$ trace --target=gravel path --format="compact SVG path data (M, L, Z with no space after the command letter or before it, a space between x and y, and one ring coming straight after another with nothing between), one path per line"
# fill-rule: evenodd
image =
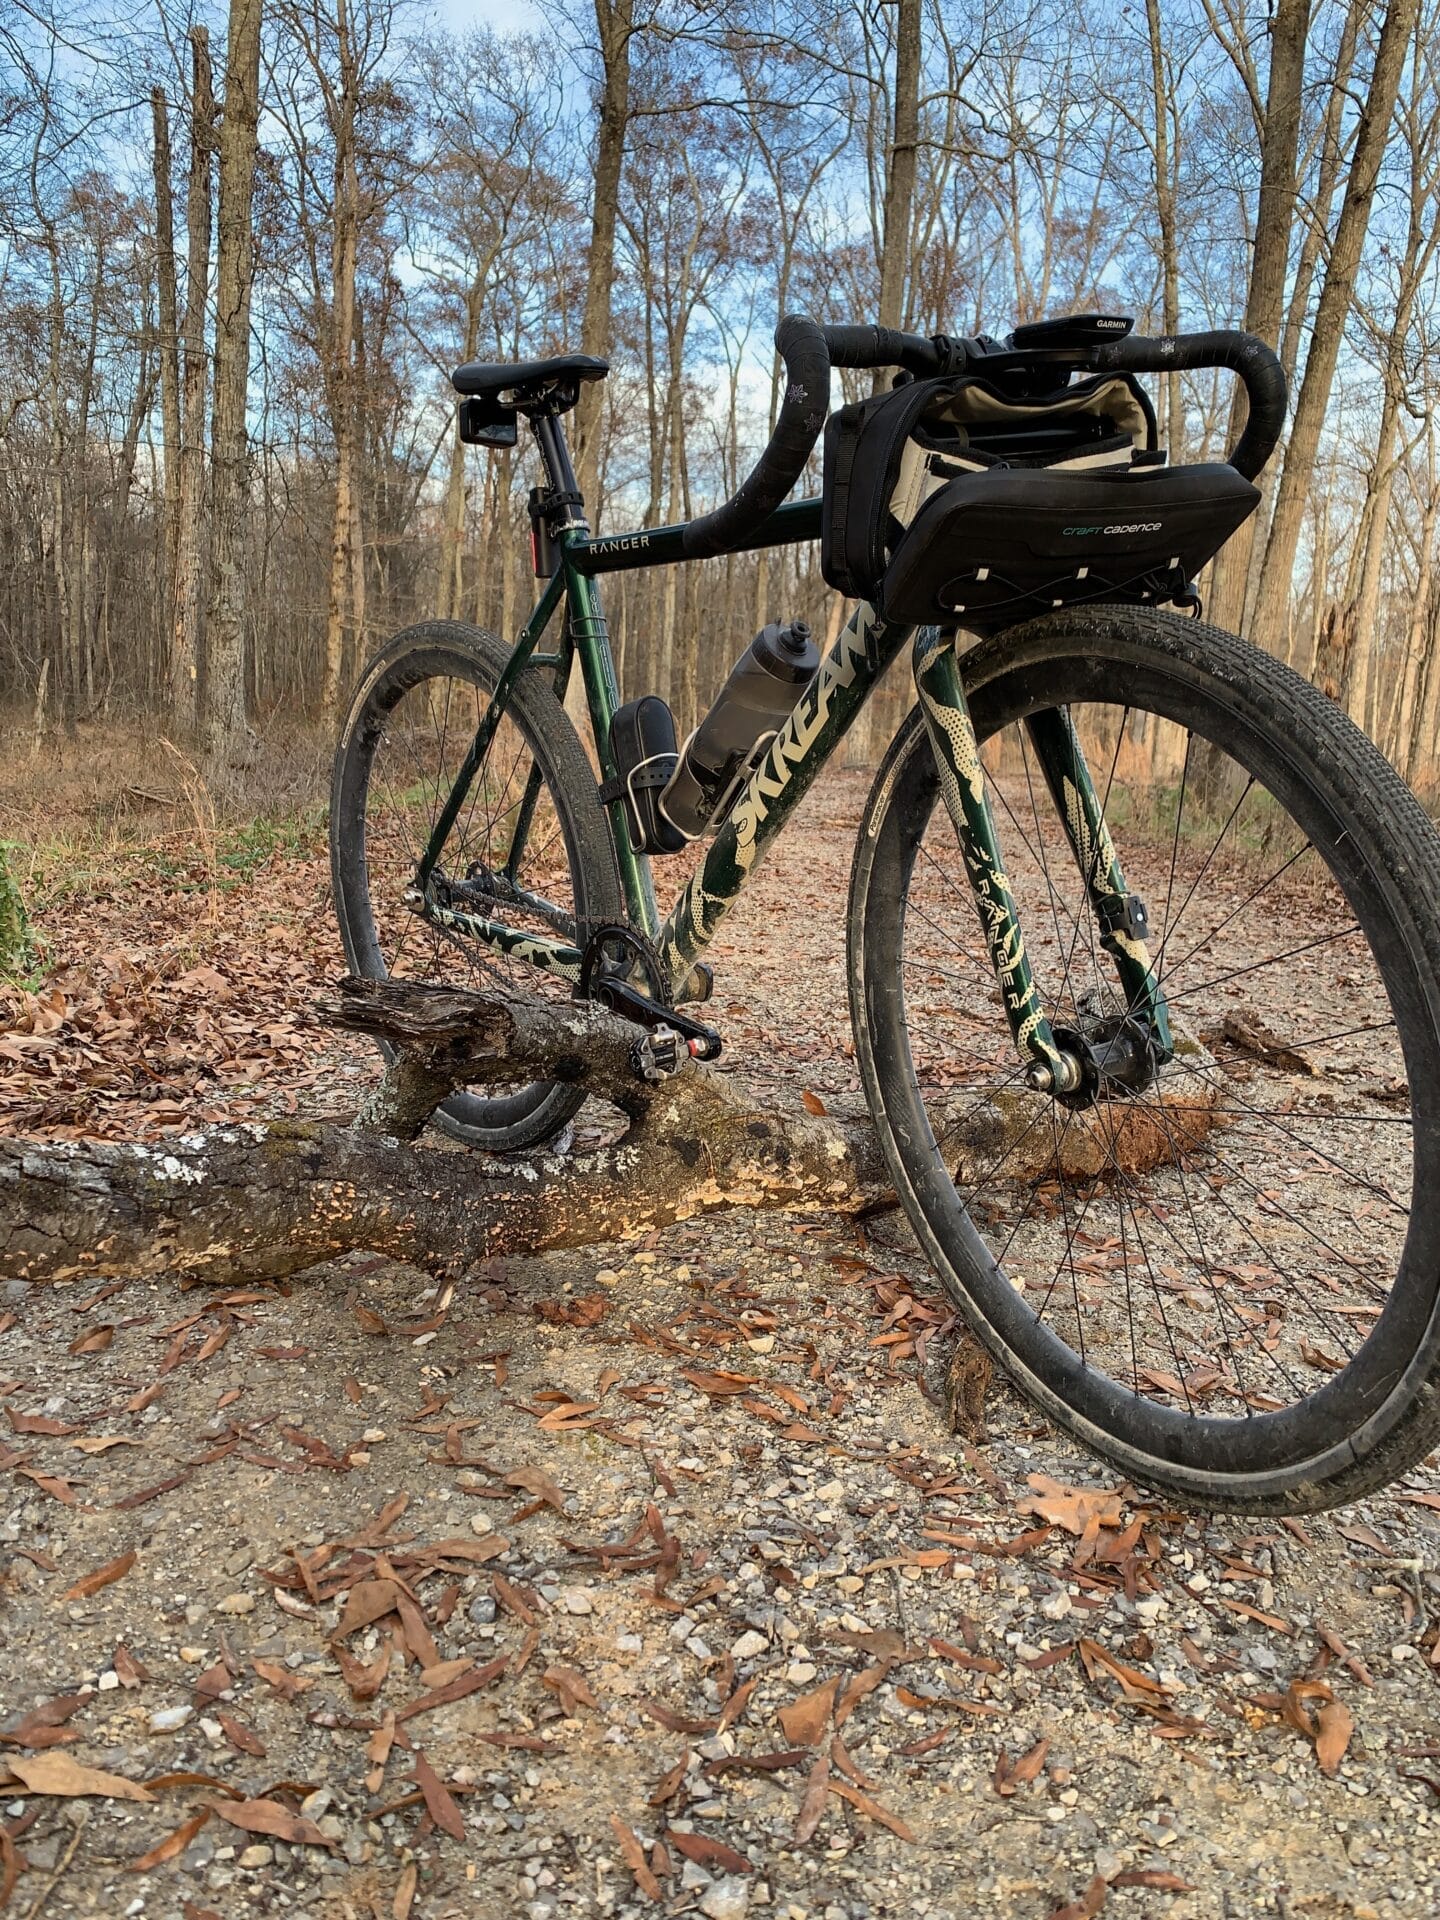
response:
M1440 1477L1431 1463L1386 1497L1299 1525L1177 1515L1108 1480L996 1384L979 1447L949 1433L936 1392L947 1315L898 1218L855 1229L739 1214L670 1233L655 1244L494 1265L439 1299L423 1276L361 1259L286 1288L184 1291L182 1282L0 1292L0 1824L0 1880L16 1913L375 1920L698 1913L710 1920L861 1920L905 1916L1426 1916L1440 1906ZM823 786L717 953L717 1008L736 1057L784 1098L853 1098L836 912L860 788ZM143 1799L74 1794L80 1765L149 1786ZM340 1103L365 1063L347 1053L307 1078ZM784 923L796 941L747 954L754 930ZM307 911L292 872L285 912Z

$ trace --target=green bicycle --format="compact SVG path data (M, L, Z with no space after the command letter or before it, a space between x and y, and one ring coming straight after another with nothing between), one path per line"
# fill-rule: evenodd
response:
M1199 1505L1296 1512L1354 1498L1408 1469L1440 1439L1440 845L1425 813L1361 732L1283 664L1200 620L1191 577L1247 513L1284 417L1284 380L1267 348L1238 333L1142 340L1122 320L1096 315L962 341L787 319L776 334L789 379L774 437L734 500L686 525L591 537L561 424L603 362L578 356L457 370L463 438L511 446L526 421L544 473L530 500L541 599L514 644L454 622L404 631L366 667L339 740L331 805L333 887L347 959L355 972L597 997L637 1024L636 1071L658 1075L721 1044L699 1015L711 987L704 949L892 659L912 645L918 700L880 764L859 829L847 916L851 1014L862 1081L902 1206L955 1304L1019 1389L1058 1424L1131 1476ZM765 629L692 739L679 744L663 701L619 701L597 581L600 574L820 538L824 573L858 601L823 660L798 622ZM1228 463L1170 469L1154 446L1154 416L1137 374L1226 366L1246 383L1251 417ZM441 1119L455 1137L491 1151L529 1153L559 1135L582 1097L565 1085L456 1094ZM893 390L830 417L823 498L787 501L826 423L831 366L901 368ZM651 863L704 832L713 836L668 914L657 909ZM576 657L588 702L593 763L561 704Z

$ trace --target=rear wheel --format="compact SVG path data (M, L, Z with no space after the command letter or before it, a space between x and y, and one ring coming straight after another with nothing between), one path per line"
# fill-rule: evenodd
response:
M1039 620L967 654L963 668L1006 865L1042 998L1053 1023L1078 1033L1109 1034L1126 1010L1059 815L1041 775L1026 717L1062 708L1078 734L1129 884L1150 908L1150 949L1175 1025L1175 1059L1079 1109L1025 1088L919 713L902 728L876 780L856 852L849 927L852 1013L862 1074L898 1192L947 1289L1020 1389L1067 1430L1129 1474L1193 1503L1295 1512L1354 1498L1401 1473L1440 1440L1440 992L1440 842L1423 811L1369 742L1318 692L1234 636L1176 617L1133 609L1100 609Z
M370 663L352 701L337 749L331 799L332 886L347 960L356 974L570 997L576 981L445 928L406 902L419 860L511 652L497 637L460 623L430 622L401 632ZM593 926L624 918L623 897L593 772L545 669L523 671L437 864L442 880L467 889L461 906L515 931L583 947ZM454 1137L493 1151L527 1151L553 1138L581 1104L583 1092L559 1083L534 1083L498 1092L459 1091L440 1109L439 1124Z

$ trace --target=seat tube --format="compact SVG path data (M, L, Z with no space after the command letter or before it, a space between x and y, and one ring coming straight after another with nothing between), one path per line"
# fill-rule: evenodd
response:
M574 548L589 536L584 507L559 418L544 414L533 425L550 488L563 499L567 512L551 526L558 538L567 605L567 641L578 657L602 780L612 780L616 771L610 746L610 726L619 696L608 630L595 582L575 566ZM607 809L619 876L632 923L649 939L658 931L659 918L648 857L633 851L623 802L616 800Z
M921 709L933 749L941 792L956 834L994 973L1001 991L1006 1017L1018 1052L1029 1065L1031 1084L1064 1093L1080 1082L1079 1064L1058 1047L1029 964L1016 905L1005 870L979 749L951 633L930 626L917 631L913 651L914 674Z

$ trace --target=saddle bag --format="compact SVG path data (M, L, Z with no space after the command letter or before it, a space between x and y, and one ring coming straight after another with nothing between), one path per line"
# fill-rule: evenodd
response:
M1169 469L1157 448L1154 409L1132 374L1089 375L1046 391L1028 391L1013 377L971 374L912 382L838 411L826 425L821 564L825 580L850 597L868 599L886 619L913 624L963 625L983 635L1055 606L1101 599L1157 602L1193 598L1192 578L1258 505L1259 493L1238 471L1221 463Z

